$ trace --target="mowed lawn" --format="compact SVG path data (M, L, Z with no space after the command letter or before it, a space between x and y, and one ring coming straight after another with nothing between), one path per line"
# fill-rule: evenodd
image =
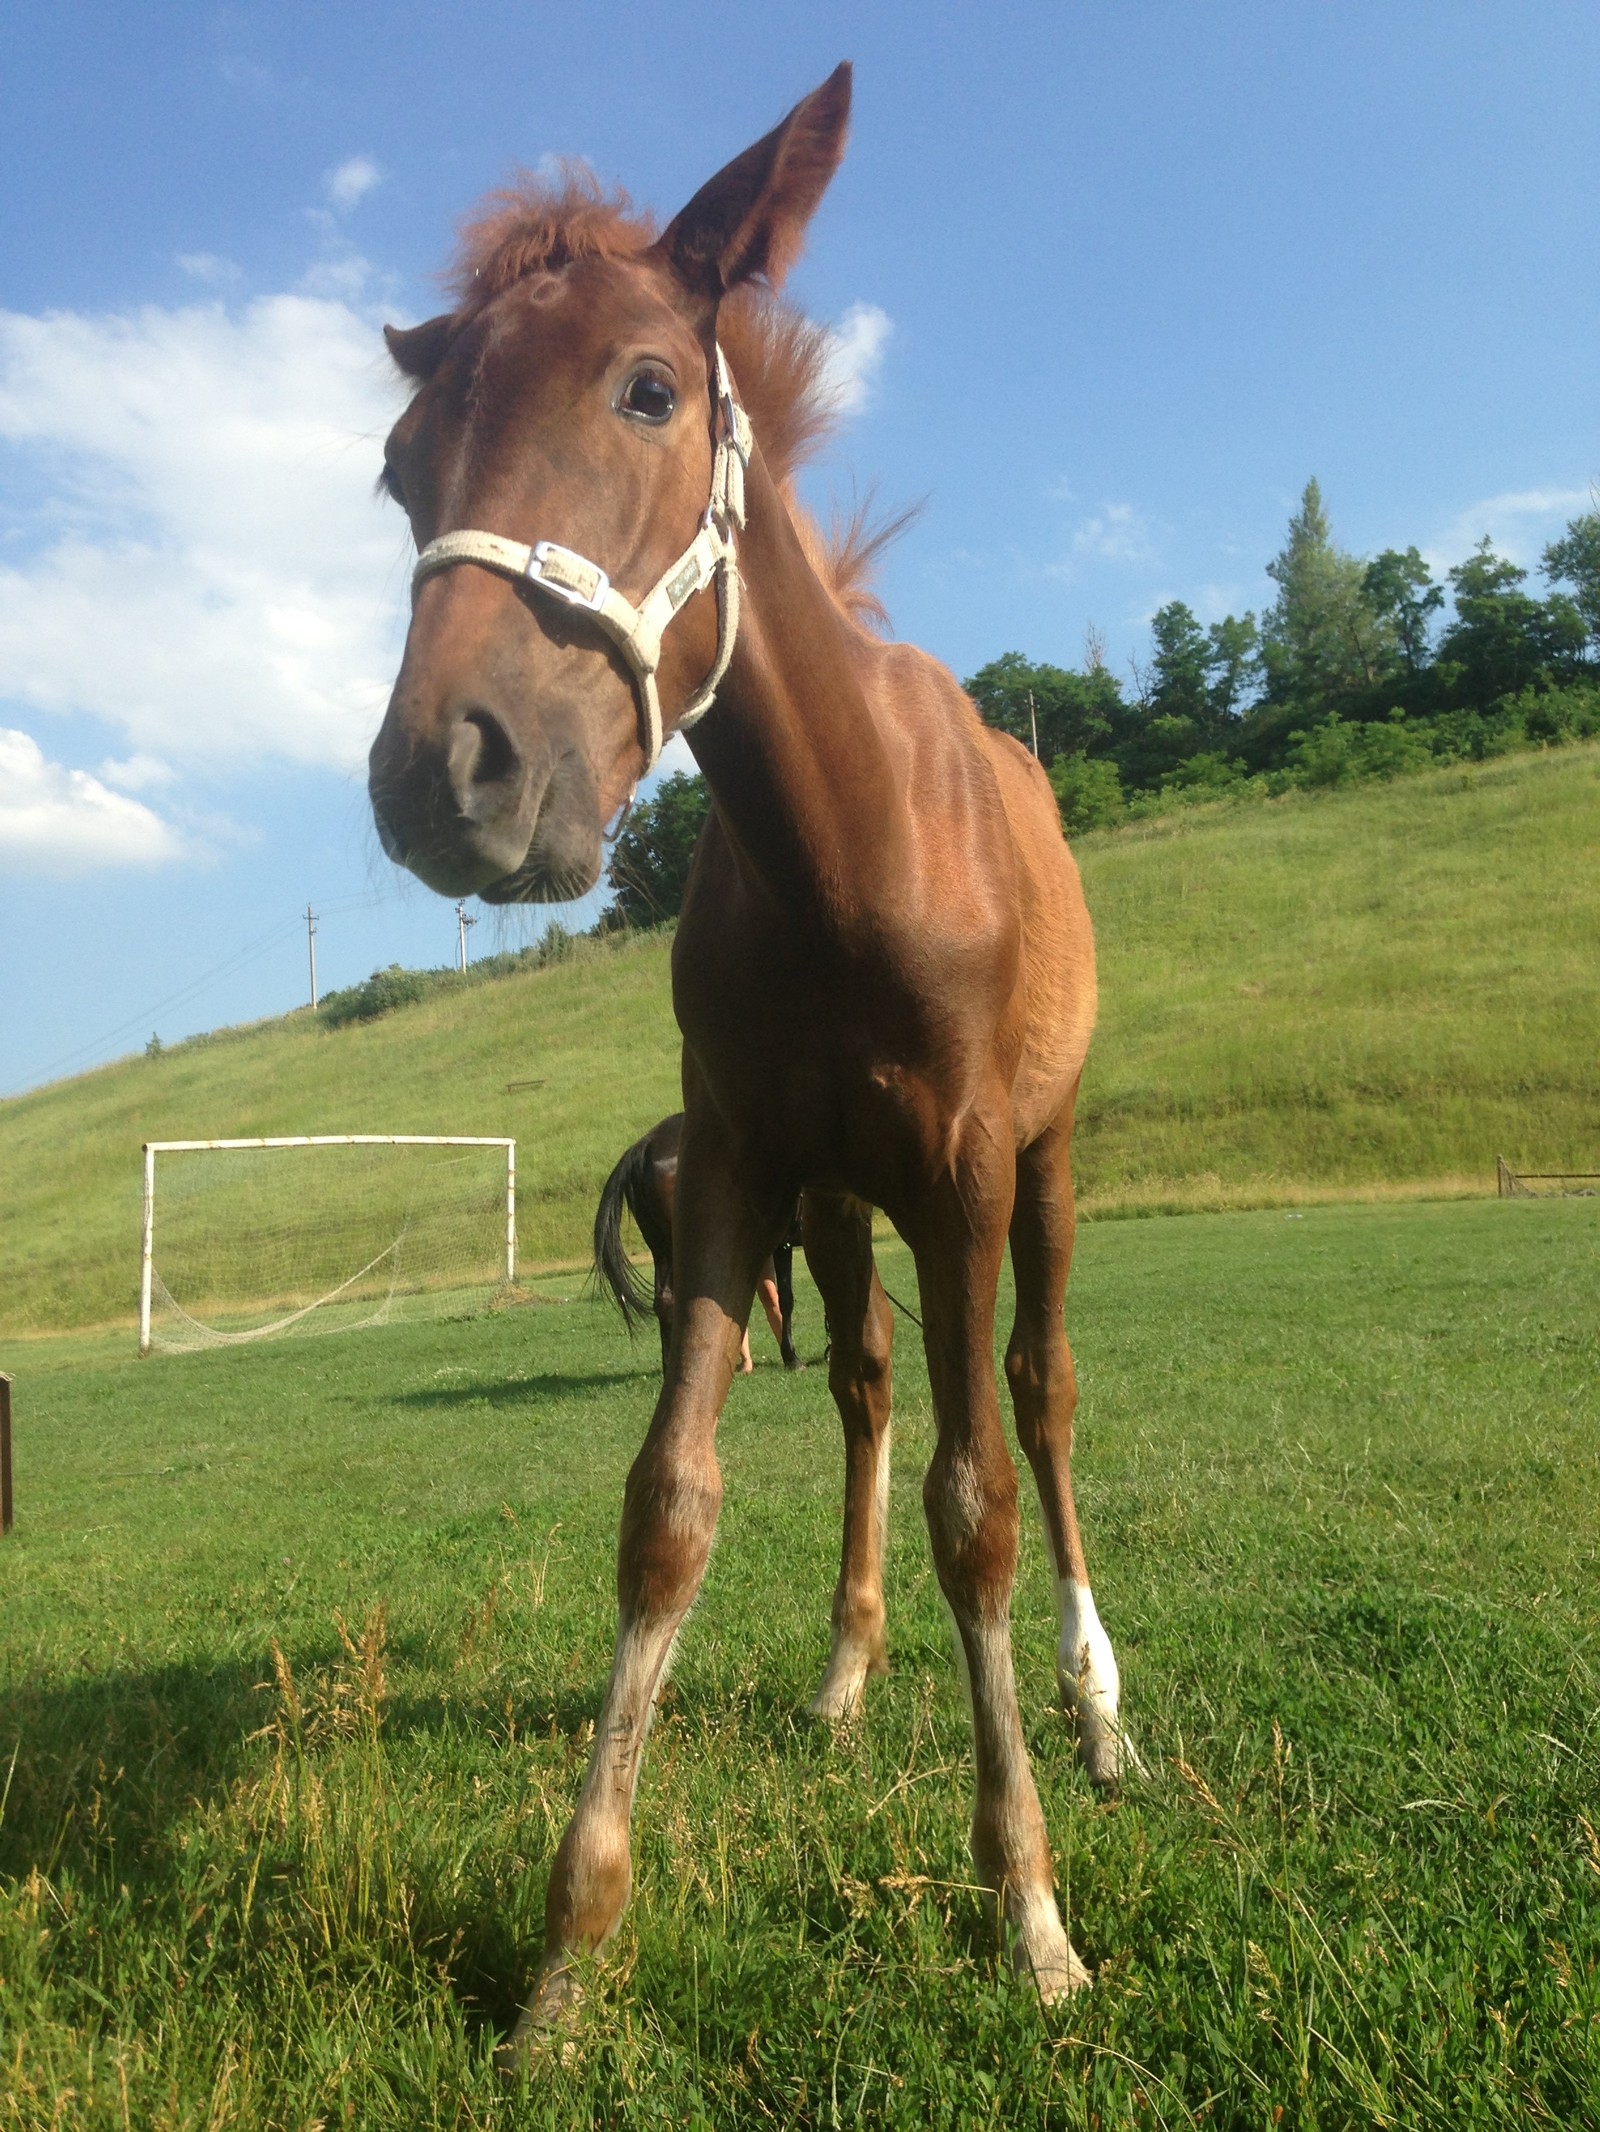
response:
M1023 1710L1075 1940L1098 1971L1092 1992L1050 2014L995 1960L965 1856L971 1751L920 1516L932 1421L914 1329L901 1325L890 1578L892 1672L857 1725L835 1738L798 1716L823 1664L842 1478L814 1295L801 1283L802 1377L785 1379L763 1335L757 1376L734 1386L721 1436L727 1495L716 1553L664 1699L638 1801L635 1898L574 2037L508 2088L490 2060L539 1949L545 1868L578 1786L609 1655L619 1491L653 1398L652 1350L556 1278L542 1302L481 1320L135 1363L125 1334L20 1343L0 1360L17 1372L17 1531L0 1545L0 2126L172 2127L707 2125L1585 2126L1600 2123L1600 1205L1579 1201L1322 1208L1095 1225L1083 1232L1069 1311L1084 1389L1077 1479L1092 1568L1147 1772L1106 1805L1078 1777L1054 1700L1048 1575L1034 1522L1026 1522L1015 1623ZM886 1279L914 1301L908 1258L889 1245Z

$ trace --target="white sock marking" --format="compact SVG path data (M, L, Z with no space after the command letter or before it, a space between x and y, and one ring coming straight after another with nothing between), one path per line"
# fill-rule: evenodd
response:
M1058 1677L1065 1702L1096 1729L1115 1734L1120 1694L1119 1672L1111 1642L1100 1621L1090 1586L1059 1578L1057 1590L1061 1629L1057 1660Z

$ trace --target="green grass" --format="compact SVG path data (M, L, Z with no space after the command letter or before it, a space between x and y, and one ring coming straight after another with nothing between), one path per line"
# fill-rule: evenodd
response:
M1107 1806L1078 1777L1053 1700L1048 1581L1037 1533L1026 1527L1015 1627L1024 1715L1075 1939L1099 1971L1091 1993L1050 2015L996 1963L968 1877L969 1740L919 1512L932 1428L917 1341L901 1326L889 1597L893 1674L838 1740L797 1718L824 1659L842 1477L812 1294L801 1284L801 1378L763 1362L725 1413L723 1529L657 1725L638 1802L635 1898L570 2050L504 2091L490 2057L538 1950L545 1867L579 1782L613 1632L612 1551L622 1480L654 1395L649 1353L582 1299L449 1324L134 1364L123 1337L71 1335L17 1353L19 1526L0 1547L0 2127L658 2126L1580 2126L1600 2123L1600 1464L1595 1205L1455 1202L1096 1225L1083 1234L1069 1313L1084 1386L1078 1499L1147 1774Z
M1102 961L1102 1009L1079 1118L1080 1175L1089 1211L1306 1201L1363 1192L1491 1189L1497 1152L1521 1170L1600 1170L1595 1038L1600 1009L1600 748L1444 770L1343 794L1184 815L1084 840L1079 850Z
M1100 947L1102 1012L1079 1113L1078 1176L1087 1214L1492 1190L1496 1153L1525 1169L1600 1169L1594 1040L1600 1009L1600 746L1584 745L1315 797L1201 810L1084 839L1078 848ZM649 937L549 969L444 994L374 1022L327 1031L306 1014L116 1065L0 1105L0 1326L14 1332L126 1320L135 1299L140 1142L146 1139L359 1131L515 1133L519 1140L521 1250L530 1267L583 1257L600 1182L625 1145L680 1101L664 939Z

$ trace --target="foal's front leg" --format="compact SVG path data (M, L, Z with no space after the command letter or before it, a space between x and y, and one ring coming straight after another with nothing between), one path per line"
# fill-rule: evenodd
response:
M1062 1703L1075 1729L1081 1763L1096 1786L1112 1787L1126 1765L1140 1766L1119 1719L1119 1674L1113 1647L1100 1620L1090 1585L1073 1495L1071 1464L1076 1387L1072 1357L1061 1315L1073 1244L1074 1218L1069 1154L1072 1114L1070 1105L1055 1126L1019 1156L1017 1194L1010 1233L1016 1292L1016 1318L1006 1357L1018 1436L1032 1468L1055 1569L1060 1620L1057 1671Z
M1018 1479L1001 1428L993 1359L994 1301L1011 1193L1010 1151L999 1131L976 1131L976 1151L935 1194L912 1239L918 1267L938 1443L924 1483L924 1500L938 1579L953 1618L972 1713L976 1782L971 1848L978 1879L999 1920L1016 1967L1030 1969L1043 2000L1053 2001L1089 1983L1089 1972L1070 1944L1057 1907L1047 1835L1022 1731L1013 1671L1009 1612L1018 1544Z
M732 1166L712 1153L701 1162L686 1130L675 1218L673 1331L663 1388L647 1436L627 1480L618 1555L619 1626L614 1660L584 1787L552 1866L547 1896L545 1956L534 1993L504 2053L513 2062L573 1999L572 1956L600 1947L616 1927L631 1891L630 1826L634 1794L654 1702L675 1639L704 1573L720 1505L721 1481L714 1445L716 1423L730 1384L758 1270L781 1218L762 1219L733 1180Z

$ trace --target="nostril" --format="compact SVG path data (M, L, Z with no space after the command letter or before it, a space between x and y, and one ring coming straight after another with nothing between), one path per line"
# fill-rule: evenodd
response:
M501 722L487 710L475 709L464 714L463 723L474 729L478 737L475 754L470 764L469 776L472 784L479 785L503 783L517 774L521 767L518 752Z
M447 758L449 783L456 806L463 816L480 823L517 805L524 780L522 759L503 723L490 711L476 707L460 714L450 735Z

